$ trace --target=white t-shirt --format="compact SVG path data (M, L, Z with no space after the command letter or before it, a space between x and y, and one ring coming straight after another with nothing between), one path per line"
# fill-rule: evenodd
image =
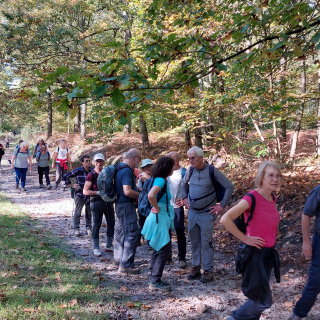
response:
M171 198L170 203L175 207L173 208L178 208L175 204L176 199L181 199L182 195L181 183L182 179L182 167L181 167L178 169L173 171L173 174L167 178L169 185L169 189L171 194Z
M69 152L68 148L62 149L64 148L58 147L55 151L58 155L57 154L57 159L65 160L67 159L67 155Z

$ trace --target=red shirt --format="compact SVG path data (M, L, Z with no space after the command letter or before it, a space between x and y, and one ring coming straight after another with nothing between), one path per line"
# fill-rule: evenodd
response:
M92 170L87 176L86 181L90 181L92 184L91 188L90 189L90 190L95 191L99 191L97 184L97 181L99 173L98 173L94 170L97 176L96 179L93 173L92 174Z
M280 217L277 211L275 203L276 203L276 199L271 201L271 202L266 199L255 190L250 191L250 193L253 194L256 200L256 204L253 216L247 228L246 236L262 237L265 241L265 247L272 247L275 245L278 228ZM246 222L249 217L252 200L249 196L244 196L242 199L248 202L249 208L244 212L245 220Z

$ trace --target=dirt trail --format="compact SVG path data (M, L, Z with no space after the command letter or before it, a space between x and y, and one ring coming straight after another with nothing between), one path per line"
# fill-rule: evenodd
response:
M117 270L112 263L112 254L102 251L102 257L94 257L92 247L91 238L85 235L85 228L83 216L81 220L82 237L74 237L70 227L73 202L68 191L64 192L61 187L57 190L38 189L38 177L36 163L33 164L32 173L27 175L26 192L22 192L14 189L15 177L8 162L11 157L13 147L3 157L0 169L0 190L33 219L37 221L39 228L46 229L61 239L63 243L68 244L76 255L83 257L85 264L106 274L110 282L114 284L133 302L140 302L145 308L128 308L124 305L121 314L114 315L114 319L194 319L223 319L246 300L240 289L241 282L235 273L234 262L234 246L228 246L228 242L224 243L218 233L214 235L215 248L216 252L215 261L215 278L213 282L208 284L203 284L199 281L187 281L188 270L180 270L177 266L177 243L173 240L173 252L174 264L166 266L164 273L164 280L170 283L173 290L168 296L161 293L151 293L148 288L150 250L149 252L145 244L137 248L136 263L142 270L141 275L124 277L117 274ZM281 283L277 284L272 276L272 287L274 299L274 305L264 313L261 319L270 319L285 320L289 315L295 302L300 296L305 280L305 274L300 270L290 270L288 274L283 274ZM320 306L317 302L311 313L310 319L319 319ZM105 248L105 227L102 227L100 234L101 248ZM187 254L188 266L191 267L190 243L188 242ZM207 309L204 313L199 314L197 311L201 305L205 305ZM53 181L55 176L51 175Z

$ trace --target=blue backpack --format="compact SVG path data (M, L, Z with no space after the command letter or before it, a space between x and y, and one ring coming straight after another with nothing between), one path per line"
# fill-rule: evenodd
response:
M119 172L121 169L126 168L130 168L130 166L126 165L119 165L117 166L111 165L106 167L102 170L98 176L97 181L97 186L99 190L100 194L100 196L104 201L109 202L113 202L117 199L119 195L116 189L115 184L115 177L118 171Z
M148 198L148 194L152 187L155 179L154 177L151 178L146 180L144 184L141 192L138 199L138 213L146 217L149 215L151 209L151 205ZM156 197L158 203L165 193L166 195L167 211L169 211L169 207L167 191L167 180L164 185ZM158 222L158 213L156 216L157 224Z

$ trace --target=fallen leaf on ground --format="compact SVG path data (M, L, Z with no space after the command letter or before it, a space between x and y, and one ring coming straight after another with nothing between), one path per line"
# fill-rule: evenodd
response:
M75 299L73 299L67 303L69 304L67 305L71 306L71 307L76 305L77 304L77 300Z
M134 307L134 305L132 301L128 301L126 304L127 307L130 308Z

